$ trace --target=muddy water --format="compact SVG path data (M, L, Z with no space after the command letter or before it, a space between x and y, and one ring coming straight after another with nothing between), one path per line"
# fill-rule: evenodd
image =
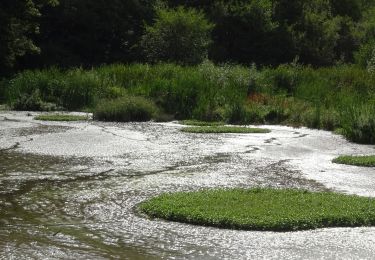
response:
M350 259L354 258L371 259L375 257L375 228L342 228L286 233L230 231L147 219L137 214L135 208L138 203L159 193L207 188L228 187L268 187L301 188L318 191L327 190L375 197L375 173L373 169L336 165L331 163L332 159L341 154L370 154L375 152L374 147L351 144L340 137L324 131L271 126L272 133L249 135L199 135L180 132L178 123L137 123L121 124L92 122L58 123L34 121L26 112L1 112L0 117L0 258L9 259L177 259L185 258L204 259L235 259L272 258L310 259L325 258Z

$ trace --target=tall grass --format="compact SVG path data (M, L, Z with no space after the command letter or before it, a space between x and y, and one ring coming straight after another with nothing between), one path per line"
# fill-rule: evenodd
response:
M273 68L262 68L227 65L218 66L208 61L198 66L184 67L172 64L158 64L154 65L140 64L125 65L119 64L108 65L86 70L78 68L67 70L62 70L55 68L22 72L9 81L3 91L9 104L14 106L25 100L37 92L41 101L71 110L80 110L86 108L94 108L103 100L112 100L127 96L140 96L152 100L158 108L177 119L193 119L209 121L225 121L231 123L280 123L332 130L343 127L343 132L351 141L375 143L374 132L375 74L352 65L342 65L334 67L316 69L295 64L288 64Z
M64 71L54 68L45 70L27 71L17 75L9 84L7 99L10 104L14 104L23 95L31 95L37 88L40 92L41 98L47 102L51 102L70 110L82 109L84 107L94 107L100 99L117 98L129 93L129 94L149 97L153 99L157 105L161 107L168 113L174 114L178 118L217 119L224 114L215 110L231 103L236 103L240 98L244 99L246 95L248 74L247 68L238 66L215 66L209 61L197 67L183 67L171 64L161 64L152 66L139 64L129 65L122 65L118 64L101 67L89 70L75 69Z
M94 119L104 121L117 121L121 122L138 121L148 121L154 119L158 116L158 109L154 103L142 97L130 97L126 96L121 98L105 101L98 105L95 110L93 115Z

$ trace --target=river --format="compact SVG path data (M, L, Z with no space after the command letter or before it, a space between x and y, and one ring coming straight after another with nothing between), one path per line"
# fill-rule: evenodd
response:
M341 154L374 154L374 146L353 144L330 132L281 126L261 126L273 130L268 134L192 134L179 132L181 125L176 122L166 123L107 123L91 121L85 122L44 122L32 120L36 113L5 111L0 113L0 259L281 259L373 259L375 255L375 228L336 228L287 233L238 231L212 228L149 219L137 213L136 207L138 203L164 192L188 191L206 188L253 187L299 188L315 191L329 191L375 197L375 169L332 164L331 160Z

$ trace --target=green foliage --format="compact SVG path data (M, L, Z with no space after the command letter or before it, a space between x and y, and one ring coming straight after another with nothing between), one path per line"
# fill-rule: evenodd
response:
M375 115L374 113L375 109L375 105L368 104L364 105L360 104L350 105L344 108L341 112L341 124L342 130L345 136L349 139L359 143L368 144L375 144Z
M88 120L88 118L87 116L83 116L66 114L42 114L35 117L34 116L34 120L47 121L84 121Z
M372 51L371 55L367 63L367 69L370 73L375 74L375 46Z
M37 53L41 51L35 44L31 36L39 32L39 26L37 18L41 15L39 10L46 5L57 5L57 0L30 0L26 1L20 0L2 0L0 4L0 76L1 76L12 70L16 63L18 58L23 56L27 53Z
M333 160L334 163L349 165L359 166L366 167L375 167L375 156L341 156Z
M210 44L210 32L213 26L205 17L204 14L193 9L188 9L181 7L174 9L157 9L157 16L153 25L146 27L146 32L142 40L142 44L146 56L149 61L154 62L162 61L179 63L187 65L198 64L202 62L207 57L209 44Z
M0 4L0 32L0 74L12 73L24 68L39 68L54 65L61 67L80 66L89 67L116 62L144 62L144 55L151 62L167 61L182 64L198 64L207 56L216 63L230 63L269 65L276 66L293 61L297 56L302 64L310 64L316 66L330 66L340 63L351 63L355 60L362 65L370 57L366 54L369 44L375 40L375 2L359 0L232 0L222 1L144 0L60 0L58 7L55 0L3 0Z
M214 227L233 229L269 231L292 231L331 227L350 227L375 226L375 199L331 193L315 193L299 190L250 189L252 190L233 189L227 190L204 190L196 192L184 192L172 194L164 194L140 204L140 210L153 218L162 218L168 220Z
M23 93L19 95L19 96L11 106L12 109L22 111L51 111L56 110L59 108L53 103L44 102L41 97L40 93L38 89L36 89L30 95Z
M8 90L8 101L12 104L17 103L17 99L22 95L29 96L37 90L40 95L40 99L44 102L54 103L61 107L71 110L75 110L94 104L96 97L105 97L106 94L99 88L102 87L100 79L98 79L93 71L85 71L81 69L74 69L64 72L55 68L51 68L43 71L38 70L32 71L26 71L20 74L10 81L10 84Z
M127 96L117 99L113 100L103 101L94 109L94 114L93 116L95 120L106 121L117 121L121 122L138 121L148 121L156 117L158 113L158 109L154 103L142 97Z
M258 64L275 64L279 62L286 62L294 57L295 55L290 36L286 33L286 29L281 27L278 21L273 20L273 4L271 0L254 0L250 1L216 1L208 10L209 15L216 25L213 34L214 41L210 53L210 58L218 62L232 62L245 64L249 64L254 62Z
M217 133L232 133L247 134L254 133L270 133L270 130L266 129L256 128L241 127L221 126L203 126L199 127L190 127L182 128L181 130L182 132L191 133L202 133L206 134Z
M138 46L139 42L144 31L143 23L151 21L154 14L153 7L155 0L68 0L60 0L60 5L54 8L47 8L43 9L43 14L41 18L41 36L38 40L42 50L41 56L35 57L30 57L27 61L29 66L36 62L38 67L53 66L57 65L62 67L77 66L89 67L106 63L137 61L141 60L141 52Z
M375 40L374 42L370 42L362 45L359 50L355 53L355 57L356 63L357 64L363 68L370 68L372 64L371 65L371 60L374 59L373 57L375 57Z
M263 75L264 79L268 81L264 83L273 86L274 90L273 92L275 93L277 92L284 91L288 94L290 94L294 92L297 86L299 78L298 79L299 73L299 67L295 65L290 65L286 64L278 66L274 69L266 69L263 71Z
M218 66L207 61L198 66L186 67L170 64L144 65L140 64L126 65L116 64L87 70L81 69L73 69L65 71L54 68L45 70L25 71L9 81L4 81L6 99L11 106L17 103L29 103L28 98L39 91L37 102L52 103L69 110L92 108L103 99L116 99L128 95L149 97L168 116L163 119L193 119L207 121L221 121L238 124L262 123L284 124L331 130L342 128L343 133L349 140L362 143L374 143L375 133L374 129L375 75L367 70L353 65L344 65L316 69L294 63L271 68L257 69L254 65L250 68L241 66L227 65ZM18 102L23 95L23 102Z

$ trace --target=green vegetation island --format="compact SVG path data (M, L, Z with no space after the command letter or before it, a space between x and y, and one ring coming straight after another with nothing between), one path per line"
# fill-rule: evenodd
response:
M340 164L357 166L366 167L375 167L375 156L341 156L333 160L334 163Z
M139 207L140 211L152 218L158 218L185 223L231 229L266 231L292 231L331 227L348 227L375 226L375 199L362 197L345 195L326 192L318 193L300 190L254 189L228 189L226 190L204 190L196 192L185 192L164 194L141 203Z

